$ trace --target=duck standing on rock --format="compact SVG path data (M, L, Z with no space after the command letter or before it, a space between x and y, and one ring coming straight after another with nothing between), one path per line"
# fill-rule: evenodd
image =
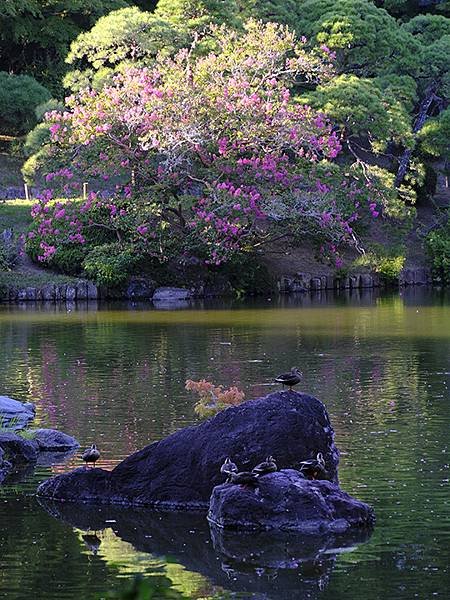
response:
M100 453L95 444L92 444L90 448L86 449L82 455L82 460L86 463L86 467L88 463L93 463L94 468L95 467L95 463L99 460L100 456Z
M226 474L227 476L226 482L229 483L231 482L231 475L233 474L237 474L238 472L238 468L236 464L232 462L230 458L228 456L221 467L220 471L222 474Z
M262 462L257 465L252 469L252 473L258 476L261 476L273 472L277 472L278 468L272 456L269 456Z
M318 452L315 459L313 458L300 462L300 472L306 476L309 479L317 480L318 479L322 480L324 479L328 480L329 476L325 465L325 461L322 453Z
M283 386L288 386L291 391L292 387L296 385L301 381L302 377L302 372L296 367L292 367L291 372L284 373L275 378L275 382L282 383Z

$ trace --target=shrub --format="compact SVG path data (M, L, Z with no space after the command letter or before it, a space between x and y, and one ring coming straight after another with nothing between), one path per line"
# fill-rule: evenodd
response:
M110 287L118 287L125 283L131 273L133 268L141 258L139 254L134 253L132 247L123 248L118 244L103 244L92 249L85 258L83 263L83 267L88 276L99 285Z
M445 285L450 284L450 219L444 226L429 233L425 243L427 251L431 261L433 278L437 281Z
M18 253L17 244L12 233L12 230L5 230L0 235L0 271L8 271L12 269L15 265L17 261L18 257Z
M366 267L378 274L387 283L395 283L398 279L405 263L404 249L400 247L386 248L377 244L373 244L370 250L365 254L357 259L354 263L354 267Z
M202 418L208 418L213 416L222 410L230 406L237 405L243 402L246 394L234 386L228 389L224 389L222 385L216 386L212 383L203 379L197 382L190 380L186 380L185 387L187 390L196 392L200 396L200 400L195 404L194 409L195 413Z
M35 112L36 107L50 99L50 92L33 78L27 75L15 75L0 71L0 132L11 134L23 134L37 123Z
M50 130L48 124L44 123L38 123L27 135L25 141L23 145L23 152L26 157L30 157L39 151L42 146L50 140Z

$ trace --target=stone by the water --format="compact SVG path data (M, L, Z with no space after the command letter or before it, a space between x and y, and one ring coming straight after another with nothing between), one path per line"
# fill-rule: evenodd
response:
M24 438L12 432L7 432L3 433L0 433L0 447L8 458L14 465L19 464L34 463L37 461L38 453L38 447L36 443L30 440Z
M38 429L31 429L27 430L29 435L31 436L32 441L36 442L40 451L49 451L53 452L57 451L61 452L65 452L79 447L79 443L75 438L57 430L40 428Z
M324 480L308 480L296 470L286 469L281 471L267 474L259 477L257 488L226 483L214 488L211 498L208 519L214 524L222 528L238 530L270 530L295 531L308 534L335 533L345 533L354 528L372 528L374 521L373 509L366 504L353 498L341 490L338 485Z
M167 437L144 448L128 457L110 472L99 469L78 469L70 473L60 475L41 484L37 492L42 496L65 501L145 505L173 509L208 509L210 496L214 487L224 482L225 476L219 470L227 456L237 464L240 471L250 470L268 456L273 455L279 468L296 468L301 460L323 453L330 479L337 482L338 451L334 443L334 434L325 406L317 398L294 391L279 391L225 410L209 420L199 425L182 429Z
M12 431L5 431L0 434L0 484L17 466L21 471L27 466L33 467L36 464L48 466L62 461L66 458L69 458L79 446L76 439L62 432L51 429L44 429L31 429L27 430L27 437L23 437Z
M181 300L186 300L191 298L193 294L190 290L186 288L166 287L158 287L154 292L152 298L153 302L175 302Z
M23 403L6 396L0 396L0 427L15 429L20 429L26 427L30 421L34 420L35 412L35 406L31 403Z

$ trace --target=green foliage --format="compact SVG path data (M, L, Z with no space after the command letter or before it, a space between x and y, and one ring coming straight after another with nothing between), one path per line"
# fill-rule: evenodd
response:
M10 271L15 265L17 261L18 257L17 242L12 233L12 230L6 230L0 233L0 271Z
M0 70L0 133L13 134L21 134L29 130L36 122L35 110L38 105L50 99L50 92L33 78L27 75L13 75Z
M84 260L83 267L88 276L99 285L110 287L118 287L126 282L132 272L133 268L141 258L132 247L123 247L118 244L106 244L94 247L88 254Z
M405 107L390 90L388 86L383 90L379 87L377 80L357 77L356 75L345 74L334 78L322 85L305 97L314 107L319 108L343 126L347 133L368 136L373 150L378 151L384 150L390 141L411 145L411 118Z
M95 88L99 88L111 79L112 74L130 64L137 65L150 64L159 52L165 52L170 53L184 45L188 40L186 34L180 29L162 18L149 13L140 11L136 6L115 11L99 19L92 29L79 35L71 45L66 62L76 67L66 75L64 82L65 86L75 91L81 89L91 82Z
M299 2L296 0L237 0L239 5L241 17L245 20L251 17L267 22L275 22L283 24L294 30L296 29L299 13Z
M70 43L82 31L92 26L99 17L115 9L121 8L129 4L124 0L55 0L7 0L0 11L0 69L10 72L31 74L46 85L56 97L61 94L60 81L65 71L64 60Z
M38 123L27 135L25 141L23 145L23 152L26 157L29 157L35 154L39 151L41 147L50 141L50 133L48 124L44 123Z
M426 248L431 261L433 277L435 281L446 285L450 285L450 218L448 218L446 225L429 233L425 241Z
M236 0L159 0L154 15L168 21L179 27L185 28L198 31L213 23L219 25L235 26L239 24L239 20L237 19L238 7Z
M233 290L237 297L249 296L270 293L276 289L276 282L270 274L266 266L261 263L256 255L250 252L235 255L221 270L231 285Z
M423 45L428 45L440 40L442 36L450 34L450 19L447 18L441 15L428 15L419 15L408 21L403 26L404 29L414 35Z
M450 108L448 108L439 114L439 116L431 119L426 123L419 133L420 149L425 153L433 157L438 157L442 156L445 159L450 159Z
M394 248L387 248L381 245L373 244L368 252L354 261L353 265L356 267L364 267L368 268L379 275L386 283L390 284L398 282L399 276L404 266L405 260L404 247Z
M297 9L298 19L296 28L300 35L304 35L317 44L324 44L336 52L337 67L340 72L354 73L364 77L389 73L405 74L416 68L420 53L420 43L407 31L401 28L393 17L367 0L299 0Z

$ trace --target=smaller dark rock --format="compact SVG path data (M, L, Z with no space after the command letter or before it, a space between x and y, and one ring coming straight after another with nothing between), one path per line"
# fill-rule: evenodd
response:
M13 429L20 429L26 426L35 416L35 406L31 403L23 403L6 396L0 396L0 427L7 427Z
M61 477L55 477L44 482L40 485L37 491L38 495L51 499L60 499L62 498L80 503L87 503L94 502L99 503L111 501L109 494L111 487L111 473L105 470L86 466L77 468ZM103 498L99 497L98 490L103 490Z
M156 289L152 297L153 302L177 302L177 301L190 299L192 296L192 291L186 288L166 287L161 287Z
M29 429L28 433L32 436L32 440L37 443L40 451L58 451L65 452L79 447L79 443L76 439L62 432L52 429Z
M214 524L226 529L299 531L303 533L345 533L354 527L371 528L374 522L374 513L371 507L353 498L341 490L336 484L326 481L308 481L296 470L286 469L279 472L271 473L258 478L258 488L253 488L230 484L223 484L215 487L212 493L208 518Z
M152 299L156 286L155 282L153 280L140 277L135 277L130 279L130 280L125 291L125 295L127 299L134 299L138 300L139 299L148 300Z
M13 433L0 433L0 446L3 450L7 458L14 464L33 463L37 461L38 453L38 444L31 440L25 439Z

